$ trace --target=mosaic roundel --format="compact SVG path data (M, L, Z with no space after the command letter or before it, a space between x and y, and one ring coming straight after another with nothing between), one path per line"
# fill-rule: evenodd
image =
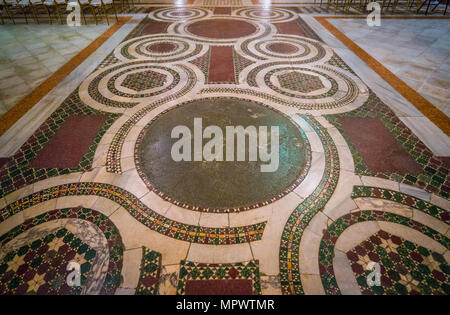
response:
M345 74L330 67L320 66L289 67L285 66L273 67L269 67L263 71L263 82L267 87L281 96L286 98L295 98L298 107L310 109L320 109L341 107L350 104L357 106L361 105L368 98L368 91L362 82L352 77L350 73Z
M252 35L258 30L253 24L243 20L235 19L221 18L219 19L207 19L193 22L187 25L185 29L191 34L201 37L213 39L226 39L239 38Z
M141 59L140 60L145 59L160 63L167 62L176 61L194 56L200 53L202 46L188 41L185 37L179 35L171 36L165 36L158 34L154 35L142 36L141 37L133 38L124 42L117 47L114 52L115 56L120 60L124 61Z
M218 212L259 207L280 198L298 185L307 173L310 163L310 149L304 132L292 121L282 114L266 106L244 100L219 98L198 100L177 106L157 116L140 134L135 148L138 172L149 187L157 192L167 200L189 209ZM176 152L183 152L188 147L187 159L173 159L173 149L180 138L171 136L175 126L186 126L193 138L188 140L188 146L181 149L177 146ZM202 128L207 132L208 126L216 126L224 136L217 146L210 150L209 141L215 137L211 133L198 143L203 144L203 158L201 145L199 151L195 145L195 137L203 134L193 128ZM227 126L232 127L240 126L244 128L254 126L256 133L252 134L250 129L245 131L245 145L238 146L239 139L227 130ZM276 145L273 131L276 125L279 131L279 151L271 149ZM201 127L195 127L194 120L201 118ZM207 161L206 152L216 157ZM233 152L230 159L227 152L231 148ZM261 151L272 154L270 158L264 155ZM251 148L255 149L255 156L251 157ZM195 158L196 152L200 152L200 159ZM234 139L234 143L230 141L229 134Z
M156 20L172 22L178 22L183 20L192 19L197 19L205 17L212 14L210 11L202 8L188 8L168 8L160 9L150 13L150 16Z
M260 58L268 59L272 60L281 59L303 64L317 62L326 62L332 55L332 51L327 47L316 41L304 38L294 37L287 35L277 35L272 38L257 40L248 43L249 49ZM245 49L242 43L242 49Z
M273 23L280 22L286 22L295 18L295 14L291 11L280 8L243 8L235 11L235 14L249 19L260 20L265 21L269 21Z
M80 88L86 92L80 92L80 98L88 105L95 108L106 109L107 107L118 108L128 108L133 107L141 102L148 101L154 101L157 96L162 96L168 93L174 92L182 88L188 81L183 79L188 75L178 67L168 67L157 64L152 64L144 61L136 61L134 62L128 62L101 69L91 74L82 84Z
M150 39L147 41L141 41L131 47L137 55L145 57L145 56L152 57L165 57L170 56L179 55L185 52L189 49L189 45L186 42L175 39L166 40L156 39Z

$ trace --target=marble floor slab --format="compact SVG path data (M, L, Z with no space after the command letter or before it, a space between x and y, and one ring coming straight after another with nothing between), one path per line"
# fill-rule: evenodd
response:
M382 19L381 26L377 27L369 27L364 19L334 19L330 22L363 49L379 61L393 73L437 107L448 116L450 116L450 46L446 43L450 42L450 21L446 20L424 19L403 19Z
M72 27L65 25L48 25L22 24L12 25L8 24L0 26L0 116L6 112L41 83L104 32L109 28L106 24Z

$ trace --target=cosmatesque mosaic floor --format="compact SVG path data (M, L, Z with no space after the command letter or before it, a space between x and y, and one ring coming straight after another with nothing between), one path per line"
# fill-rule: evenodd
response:
M396 110L376 93L376 83L364 80L344 61L337 48L327 44L323 38L295 7L168 7L154 7L125 25L124 37L96 56L99 61L86 73L81 72L80 83L74 88L64 85L59 95L62 99L17 150L0 159L0 294L135 294L139 295L198 294L450 294L450 288L450 200L450 156L436 154L406 125ZM259 173L261 161L211 162L176 162L171 159L171 129L179 124L192 128L194 117L202 117L204 125L278 126L280 131L279 168L273 173ZM73 261L80 265L80 286L69 286L67 265ZM367 281L374 264L379 265L380 282L370 286Z

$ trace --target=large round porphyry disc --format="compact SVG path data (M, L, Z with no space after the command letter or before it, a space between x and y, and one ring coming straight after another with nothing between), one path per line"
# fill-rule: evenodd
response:
M292 120L280 112L263 105L244 100L223 98L197 100L182 104L159 115L146 126L139 136L136 146L136 162L139 174L148 186L164 198L180 206L195 210L217 212L241 211L261 206L279 199L298 185L306 174L310 163L309 145L304 134ZM271 132L277 125L279 132L279 140L278 167L273 172L262 172L260 166L270 164L275 165L275 155L268 161L263 161L258 153L256 161L249 161L250 140L246 136L245 161L237 161L238 142L236 136L234 143L234 161L226 161L226 148L229 144L226 140L226 126L241 126L245 128L253 126L259 131L260 126L267 126L266 136L269 140L266 149L270 155L272 143ZM207 126L218 126L223 134L222 148L224 161L194 161L194 118L201 118L203 132ZM172 130L177 126L186 126L193 137L190 141L192 161L175 161L171 154L172 147L180 138L171 138ZM202 148L212 138L203 138ZM261 140L260 132L257 139ZM258 145L264 142L258 141Z

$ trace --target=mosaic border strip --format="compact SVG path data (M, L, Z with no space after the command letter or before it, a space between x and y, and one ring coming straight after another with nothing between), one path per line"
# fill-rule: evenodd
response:
M226 97L229 99L243 100L263 106L285 117L295 126L296 126L306 146L306 161L305 165L298 176L285 190L274 196L266 200L254 204L236 207L212 208L192 205L179 200L174 199L154 186L147 177L141 166L139 154L139 148L150 124L168 112L196 101L197 100L192 100L178 104L170 108L165 110L154 117L143 129L136 140L134 154L136 169L140 177L149 189L163 199L178 206L189 210L212 213L233 213L247 211L265 206L278 200L294 190L304 179L306 177L311 166L311 150L310 145L305 133L298 124L287 115L268 105L252 100L236 97ZM214 101L218 97L210 97L206 98L201 98L201 100L209 100Z
M303 117L314 129L321 139L324 150L325 158L325 167L324 174L319 184L312 194L296 207L290 216L283 230L280 245L279 261L280 263L280 281L283 294L304 294L303 287L301 283L299 268L299 249L300 243L304 230L315 215L322 210L332 195L337 185L339 177L340 167L339 156L335 145L331 137L324 127L311 116Z
M140 269L140 273L139 280L138 284L136 288L135 295L157 295L158 293L160 276L161 272L161 263L162 259L160 253L153 251L145 247L142 247L142 257Z
M247 226L220 228L216 228L197 226L181 223L167 218L150 209L140 201L137 197L121 188L109 184L88 182L82 182L56 186L43 190L11 203L4 208L0 210L0 222L2 222L11 216L39 203L61 197L68 196L100 196L111 200L125 208L135 219L152 230L164 235L178 240L183 241L201 244L218 245L227 245L244 243L256 241L262 238L267 221Z
M341 294L335 277L333 265L334 251L334 245L340 235L350 226L356 223L370 221L383 221L397 223L414 229L438 242L448 249L450 248L450 239L436 231L418 222L402 216L387 212L379 211L365 210L361 211L355 212L342 216L330 225L324 235L321 241L319 251L319 266L322 283L326 294Z
M185 294L185 288L187 280L223 280L242 279L251 280L254 295L261 295L261 289L259 267L259 260L253 260L246 262L233 263L225 264L227 263L215 264L197 263L184 260L180 262L179 280L177 288L177 295L181 295Z
M108 269L101 294L112 295L119 286L121 281L121 271L123 263L123 256L124 246L119 231L116 226L112 223L108 217L94 210L85 208L67 208L61 209L53 210L29 219L12 229L8 232L0 236L0 244L3 246L22 233L34 227L47 222L60 219L71 218L75 218L85 220L91 222L101 230L108 242L109 254L109 262Z

